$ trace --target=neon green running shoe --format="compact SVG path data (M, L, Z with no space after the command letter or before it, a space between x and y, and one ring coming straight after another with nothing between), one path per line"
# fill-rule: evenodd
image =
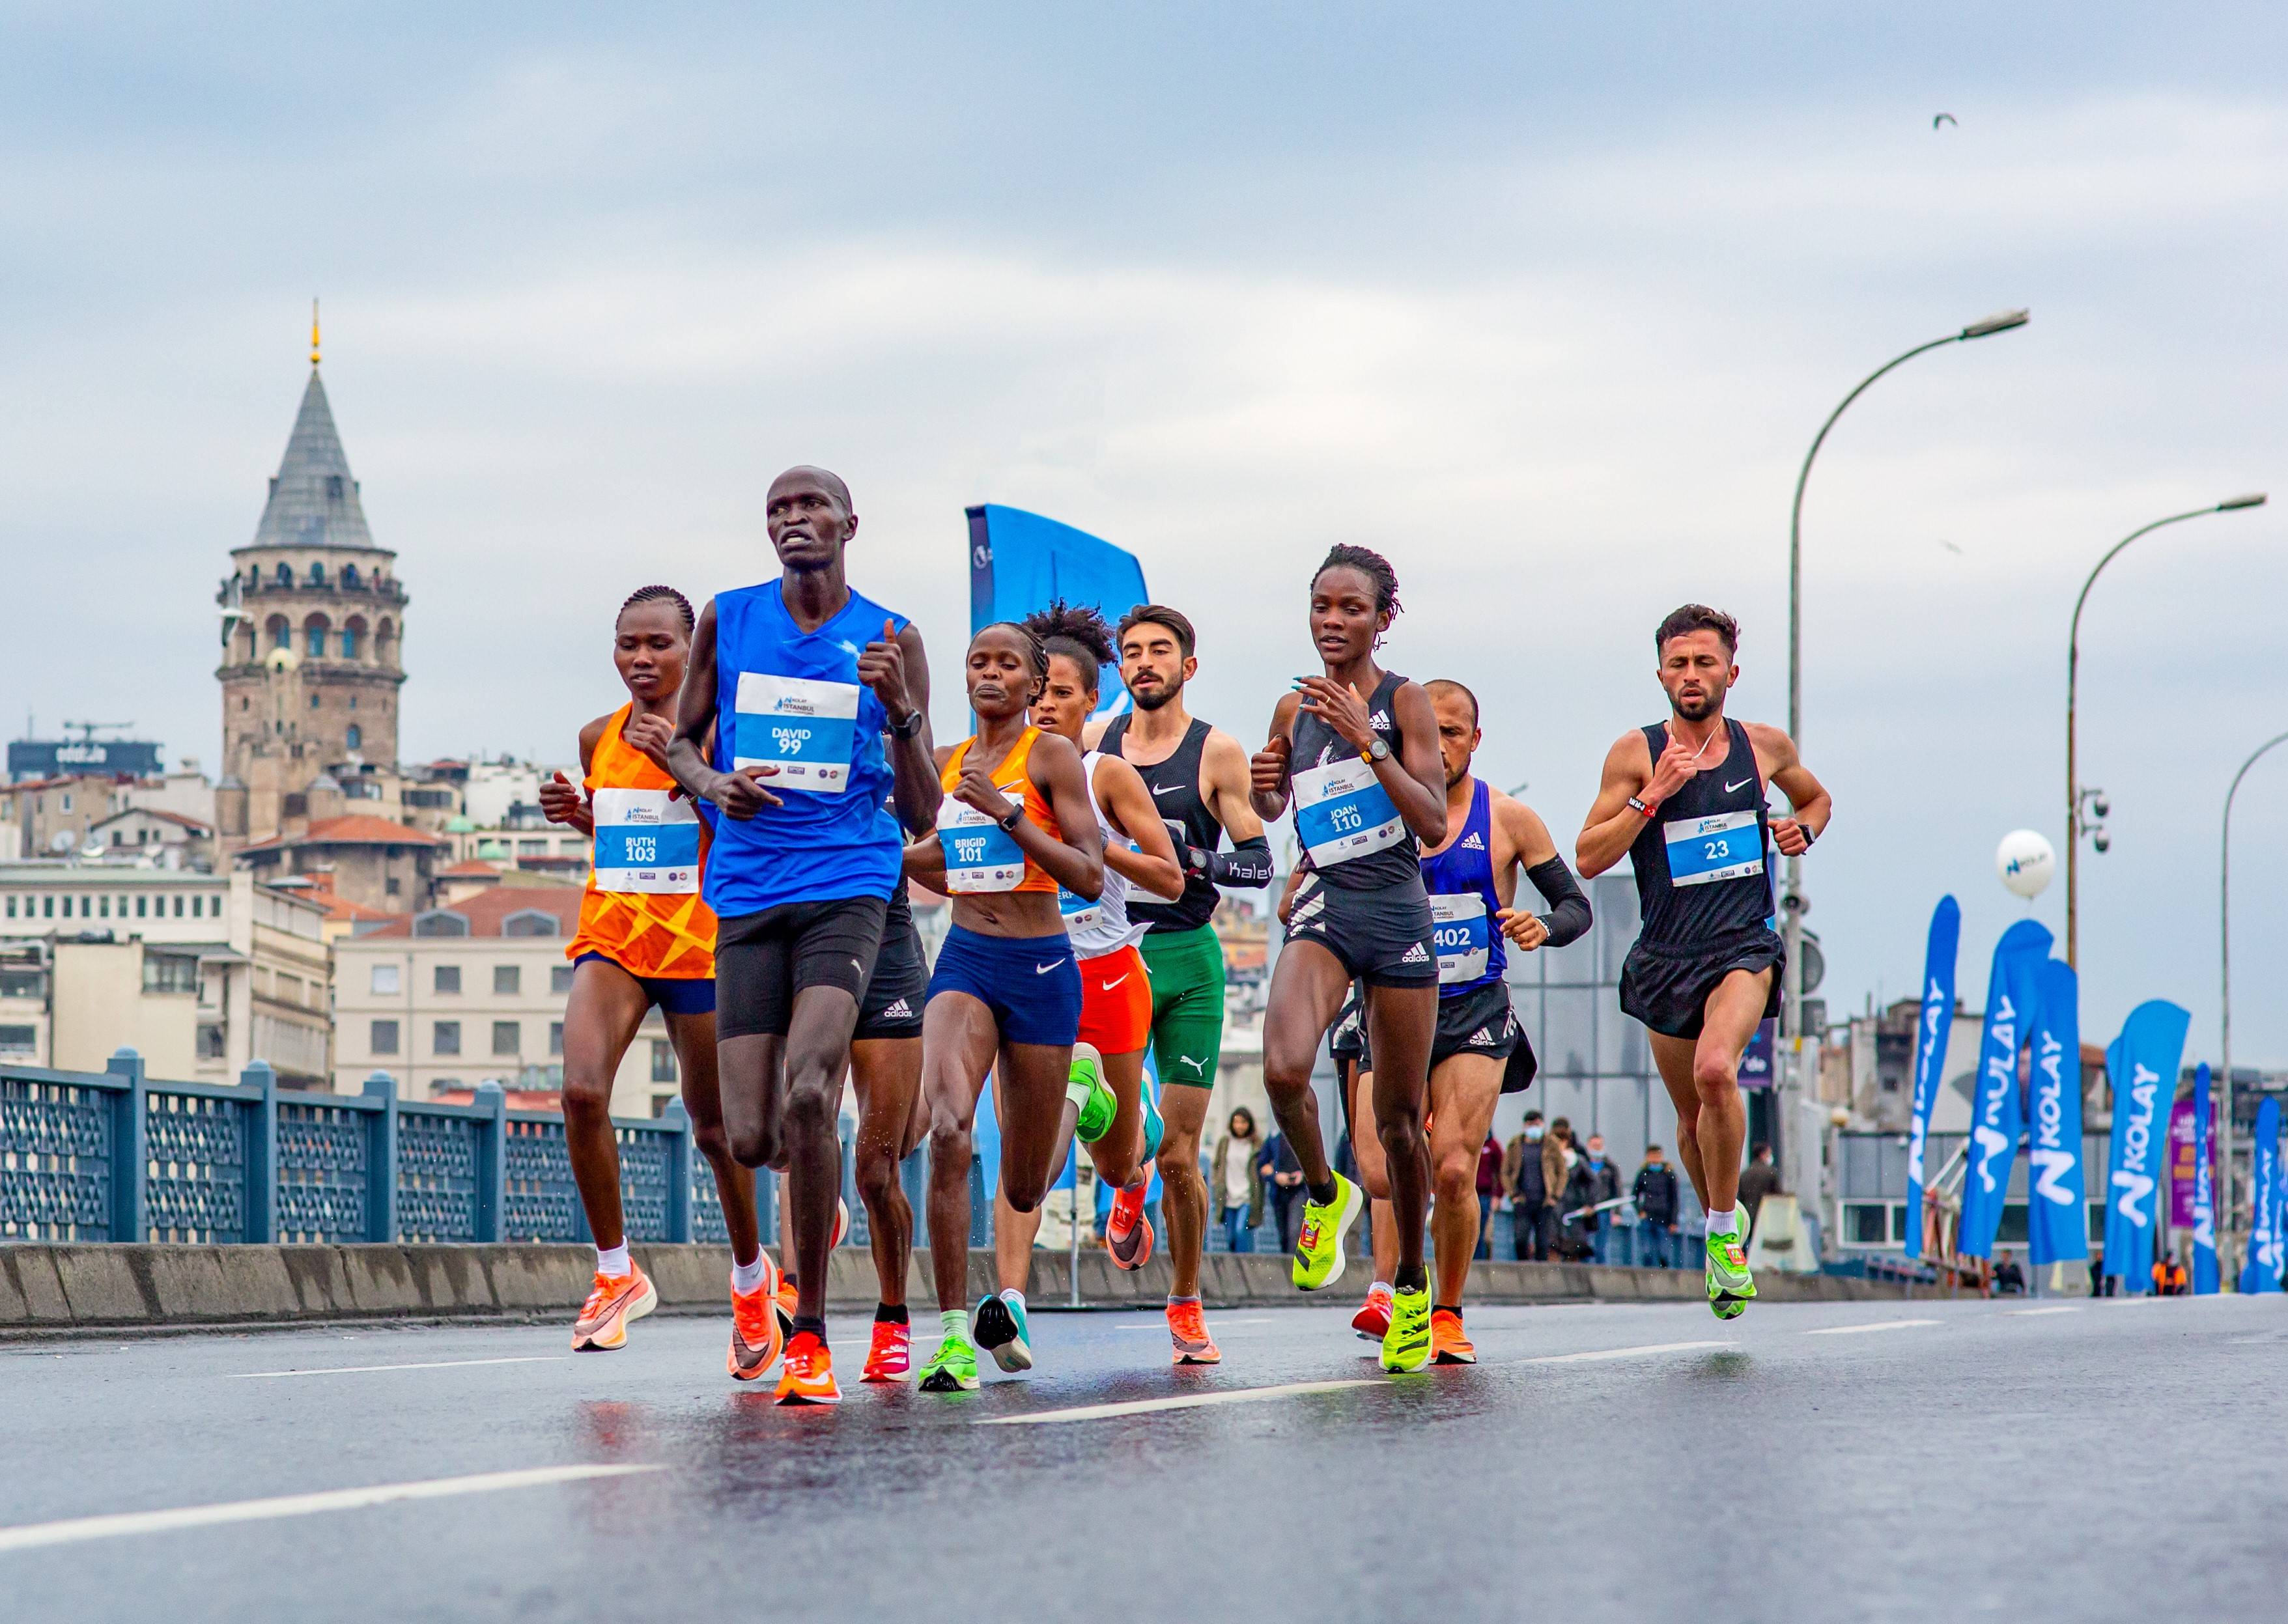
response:
M938 1393L949 1393L977 1390L980 1387L974 1348L965 1337L949 1335L942 1337L938 1347L924 1367L918 1384L922 1391Z
M1003 1372L1016 1373L1032 1368L1028 1317L1023 1303L997 1294L982 1297L972 1317L972 1335L977 1345L989 1351Z
M1337 1189L1335 1201L1323 1206L1306 1199L1303 1220L1292 1266L1292 1281L1298 1289L1310 1291L1331 1287L1341 1279L1347 1264L1345 1240L1364 1209L1365 1200L1358 1186L1338 1172L1333 1175Z
M1380 1359L1382 1369L1392 1374L1418 1371L1428 1363L1432 1351L1432 1303L1427 1287L1412 1291L1399 1290L1393 1293L1390 1322L1382 1341Z
M1095 1144L1109 1131L1116 1114L1117 1100L1104 1077L1100 1052L1089 1044L1076 1043L1069 1076L1068 1096L1079 1107L1075 1136L1084 1144Z
M1739 1235L1710 1232L1705 1239L1705 1286L1712 1311L1720 1320L1737 1318L1747 1302L1757 1295L1756 1283L1747 1264L1744 1243Z

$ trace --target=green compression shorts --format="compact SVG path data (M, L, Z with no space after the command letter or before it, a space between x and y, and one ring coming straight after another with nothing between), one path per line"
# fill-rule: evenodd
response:
M1152 1047L1155 1069L1161 1084L1212 1089L1217 1081L1224 1011L1226 978L1222 947L1211 925L1204 924L1183 931L1151 931L1141 939L1140 947L1151 979L1153 994Z

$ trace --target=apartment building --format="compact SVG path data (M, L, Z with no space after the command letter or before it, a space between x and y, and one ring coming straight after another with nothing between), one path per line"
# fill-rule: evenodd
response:
M582 891L570 886L492 886L452 903L361 931L337 942L335 1087L354 1093L374 1071L396 1078L401 1097L424 1100L491 1080L525 1091L561 1089L564 1007L574 973L564 950L576 930ZM664 1026L655 1010L648 1013L615 1080L612 1108L616 1115L655 1116L679 1091L678 1072Z
M255 1058L269 1061L287 1087L324 1088L331 1072L329 1050L331 970L322 906L258 883L246 872L218 875L138 863L28 862L0 865L0 1058L70 1070L97 1070L121 1046L135 1048L155 1077L227 1082Z

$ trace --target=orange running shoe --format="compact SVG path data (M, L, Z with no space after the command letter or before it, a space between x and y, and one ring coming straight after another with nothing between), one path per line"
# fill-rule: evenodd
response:
M651 1312L658 1302L655 1288L640 1266L632 1264L628 1276L612 1278L599 1272L593 1276L592 1290L575 1321L570 1344L574 1351L617 1350L625 1344L627 1323Z
M1106 1248L1116 1267L1130 1271L1140 1270L1152 1256L1155 1243L1155 1230L1143 1210L1149 1181L1140 1181L1135 1187L1117 1191L1110 1211L1106 1235Z
M777 1271L765 1255L765 1277L751 1293L732 1292L734 1325L726 1367L735 1381L749 1382L761 1379L782 1354L786 1336L776 1310Z
M1379 1343L1387 1332L1392 1311L1392 1290L1387 1285L1377 1281L1371 1287L1362 1306L1352 1320L1353 1328L1362 1338Z
M870 1351L862 1375L862 1382L872 1383L896 1383L909 1379L910 1358L910 1324L877 1321L873 1324Z
M1219 1364L1221 1353L1207 1332L1201 1303L1196 1299L1178 1303L1173 1301L1166 1306L1166 1316L1173 1346L1172 1363L1177 1366Z
M842 1396L833 1374L830 1351L824 1340L811 1331L798 1332L785 1348L782 1377L775 1397L780 1405L838 1405Z
M1477 1361L1474 1348L1465 1333L1462 1315L1457 1310L1434 1309L1431 1319L1432 1344L1432 1363L1444 1365L1474 1364Z

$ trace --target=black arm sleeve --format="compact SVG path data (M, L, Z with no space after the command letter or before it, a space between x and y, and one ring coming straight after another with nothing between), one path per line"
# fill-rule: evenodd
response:
M1551 908L1542 918L1548 931L1548 946L1563 947L1586 934L1593 922L1590 906L1561 854L1528 869L1525 874Z
M1272 877L1272 856L1267 836L1260 834L1228 850L1205 853L1207 875L1220 887L1259 889L1267 888Z

